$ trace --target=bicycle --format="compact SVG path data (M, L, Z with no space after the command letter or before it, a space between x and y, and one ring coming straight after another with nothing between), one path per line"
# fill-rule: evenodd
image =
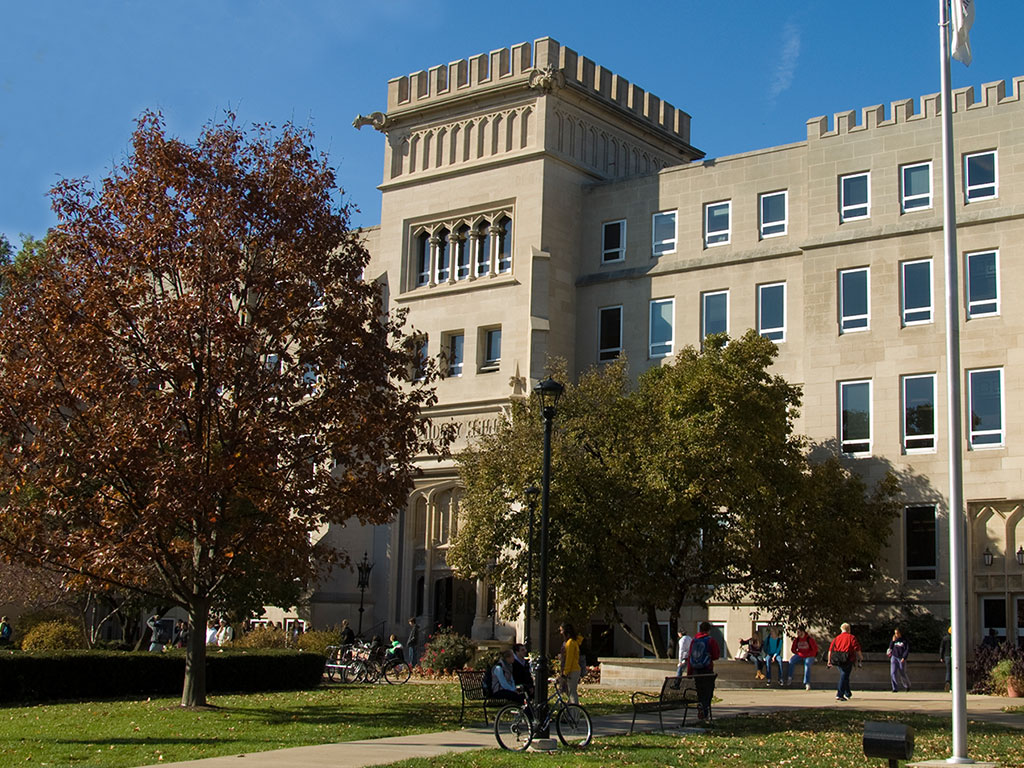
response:
M567 702L557 685L553 685L554 692L548 699L547 714L543 721L536 720L528 699L522 705L510 704L501 709L495 719L494 726L496 740L503 749L514 751L524 751L529 747L538 731L549 729L553 721L559 739L564 746L571 748L584 748L591 742L593 731L592 721L589 714L581 705Z

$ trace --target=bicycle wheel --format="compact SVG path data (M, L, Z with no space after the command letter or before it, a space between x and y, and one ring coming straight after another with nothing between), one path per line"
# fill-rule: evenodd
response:
M367 682L367 667L364 661L359 659L357 659L352 662L350 669L350 673L352 682L359 683Z
M559 710L555 722L557 734L564 745L573 748L580 748L588 746L592 737L592 724L590 716L582 706L569 703Z
M325 669L325 674L329 682L333 682L337 669L335 666L327 666Z
M365 681L368 683L376 683L379 681L382 674L382 670L380 664L373 660L367 660L365 663Z
M399 660L395 660L386 665L384 669L384 676L387 683L392 684L404 684L411 678L411 666L404 661Z
M525 751L532 741L532 729L530 720L519 706L512 704L501 709L495 719L494 724L495 735L499 745L504 749L514 751Z

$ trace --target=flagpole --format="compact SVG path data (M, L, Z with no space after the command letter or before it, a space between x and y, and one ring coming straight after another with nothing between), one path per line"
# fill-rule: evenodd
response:
M951 655L952 727L952 755L946 762L958 764L975 762L967 756L966 674L966 611L967 605L966 582L964 501L963 497L961 375L959 340L960 321L955 209L955 171L952 129L952 104L950 79L949 14L948 0L939 0L940 18L941 101L943 166L943 236L945 268L947 410L949 473L949 538Z

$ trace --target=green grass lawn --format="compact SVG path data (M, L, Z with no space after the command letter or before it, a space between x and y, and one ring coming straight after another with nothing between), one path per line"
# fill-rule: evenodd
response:
M446 755L431 759L413 759L391 764L390 768L503 768L577 766L624 766L643 768L665 768L669 766L705 766L717 768L756 768L782 766L794 768L848 768L855 766L886 768L886 760L864 758L861 740L864 720L893 720L915 727L915 760L944 759L950 755L949 722L943 718L914 715L892 716L875 712L801 710L789 713L722 719L704 734L669 734L651 733L597 739L588 749L551 755L485 750ZM969 728L968 745L971 759L997 762L1005 768L1024 768L1024 732L971 721Z
M98 768L119 768L282 748L459 728L460 695L457 683L360 686L333 685L309 691L210 697L217 709L200 711L182 710L177 699L127 700L69 703L0 708L0 768L19 766L94 766ZM589 689L583 693L587 707L596 715L628 709L628 692ZM467 723L483 722L480 706L467 711Z

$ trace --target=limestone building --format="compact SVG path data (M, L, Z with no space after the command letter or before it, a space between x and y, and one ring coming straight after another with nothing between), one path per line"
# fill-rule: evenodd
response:
M575 374L625 352L634 367L660 365L684 345L698 345L706 333L754 328L780 345L776 371L804 390L798 431L841 452L857 470L873 479L888 464L908 477L906 510L894 526L884 565L895 587L940 618L948 616L947 468L941 138L937 95L811 119L802 142L707 161L691 143L689 115L546 37L390 81L386 110L360 119L385 137L381 223L366 233L373 258L366 275L384 284L389 308L407 308L411 326L427 335L426 354L446 353L450 367L432 417L459 423L461 440L492 427L509 397L525 393L543 374L548 355L564 357ZM1001 299L1024 273L1024 78L956 91L954 116L965 439L964 480L968 515L970 638L991 628L1024 641L1024 417L1020 372L1024 311ZM487 586L454 579L444 558L458 521L459 490L453 465L424 457L424 474L394 524L361 534L375 564L365 623L401 627L412 614L424 625L449 624L478 638L511 634L512 628L492 627ZM353 616L355 576L342 572L313 597L315 624ZM732 647L753 628L750 608L711 607L708 614ZM607 651L636 652L623 638Z

